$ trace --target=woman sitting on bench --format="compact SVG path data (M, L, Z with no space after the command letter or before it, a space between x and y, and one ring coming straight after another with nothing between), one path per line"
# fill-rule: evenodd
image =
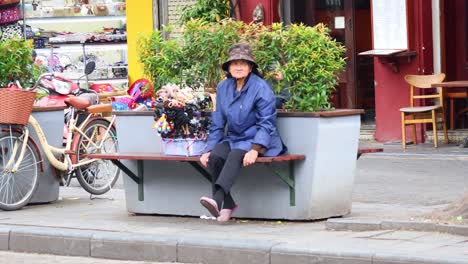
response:
M227 72L227 78L217 86L216 109L212 114L212 122L207 140L207 146L204 154L200 157L200 161L208 170L212 177L212 198L201 197L200 202L220 222L228 221L237 206L232 197L230 191L238 176L242 166L248 166L254 164L259 155L270 156L276 156L285 152L286 148L281 139L276 126L276 116L275 97L271 88L258 72L258 67L252 56L252 52L248 44L240 43L232 46L229 50L229 57L222 67Z

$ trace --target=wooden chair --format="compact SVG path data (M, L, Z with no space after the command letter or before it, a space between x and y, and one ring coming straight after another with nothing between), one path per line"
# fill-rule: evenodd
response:
M410 86L410 107L400 108L401 115L402 131L402 145L403 149L406 149L406 125L413 125L413 140L414 144L417 144L416 128L416 124L425 123L432 123L434 140L434 147L438 147L437 128L436 124L439 118L442 121L444 133L445 143L448 143L447 129L445 119L445 113L443 105L443 93L442 88L436 88L436 93L426 93L423 95L415 95L415 88L424 89L429 89L425 91L434 91L434 88L430 88L432 83L441 83L445 78L445 74L436 74L432 75L406 75L405 80ZM433 102L429 102L424 106L415 106L415 99L432 99Z

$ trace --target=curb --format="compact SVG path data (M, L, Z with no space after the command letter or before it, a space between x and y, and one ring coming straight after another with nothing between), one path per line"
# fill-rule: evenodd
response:
M366 153L364 157L371 158L377 158L398 159L431 160L455 160L464 161L468 160L468 154L452 153L441 154L433 153L421 153L399 152L385 152L385 149L384 152L372 153Z
M382 221L352 219L328 219L325 223L326 230L337 231L354 231L358 232L367 231L390 230L403 230L410 231L433 232L447 233L449 234L463 236L468 236L468 226L462 225L443 224L409 221L386 220Z
M203 237L180 235L176 237L164 235L154 235L120 232L28 226L0 225L0 250L58 255L77 256L136 261L151 261L213 264L226 262L243 264L247 263L259 264L308 263L337 263L370 264L374 263L415 264L457 264L466 263L466 258L452 258L422 257L418 255L398 254L375 252L371 249L347 251L343 252L318 250L307 244L289 243L282 243L271 241L236 239L207 239Z

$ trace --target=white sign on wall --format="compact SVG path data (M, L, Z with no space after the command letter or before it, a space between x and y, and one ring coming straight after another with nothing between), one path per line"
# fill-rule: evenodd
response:
M345 29L345 17L343 16L339 16L335 17L335 29Z
M408 49L407 30L407 23L406 0L372 0L373 45L373 49L401 49L405 50Z

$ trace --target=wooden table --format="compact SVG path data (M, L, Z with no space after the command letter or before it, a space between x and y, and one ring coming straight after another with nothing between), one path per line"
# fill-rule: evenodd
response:
M450 129L453 130L454 128L455 118L454 99L467 99L468 97L468 80L462 80L458 81L450 81L439 83L435 83L431 84L431 87L435 88L439 87L443 88L444 99L449 97L450 101ZM448 88L465 88L465 91L457 92L459 91L453 92L446 92L447 87ZM468 107L466 107L461 110L460 110L458 114L460 114L468 112Z

